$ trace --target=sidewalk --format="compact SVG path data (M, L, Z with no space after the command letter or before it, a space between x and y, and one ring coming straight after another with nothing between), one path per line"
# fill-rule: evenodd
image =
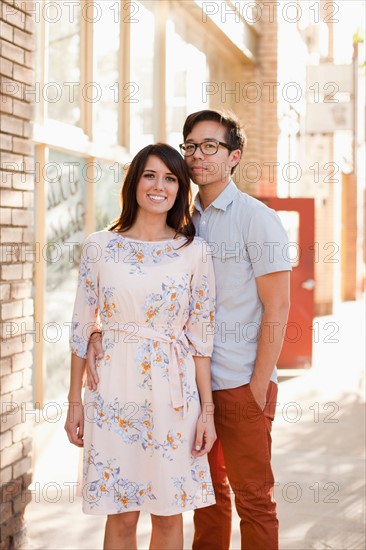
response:
M277 485L275 490L280 524L280 550L364 550L366 546L364 531L365 505L365 468L364 303L343 303L332 317L315 318L316 328L312 369L298 377L280 380L277 414L273 430L273 463ZM64 418L54 424L43 422L37 426L34 447L36 459L34 469L33 500L26 509L29 543L24 550L98 550L102 548L105 518L87 516L82 513L80 499L74 496L70 483L74 482L78 459L78 450L69 444L63 429ZM138 549L148 549L150 526L149 515L141 515L138 530ZM192 513L184 513L185 549L191 548L192 534ZM240 550L239 520L235 514L233 526L232 550Z

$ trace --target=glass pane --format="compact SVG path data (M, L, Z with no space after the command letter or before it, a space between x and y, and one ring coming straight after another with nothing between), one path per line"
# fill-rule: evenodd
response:
M131 66L131 77L130 82L124 84L123 101L129 102L130 106L130 147L131 151L136 152L144 146L154 142L153 127L153 89L154 45L154 14L137 1L138 11L135 16L131 21L131 33L130 38L131 56L130 60Z
M106 228L120 213L120 207L119 200L121 184L123 176L122 171L122 167L116 163L112 164L98 162L101 175L95 185L95 214L96 218L95 225L95 230L98 231Z
M64 398L68 388L70 359L69 346L69 324L71 320L77 282L77 273L80 255L80 244L84 238L84 223L86 188L83 176L84 160L79 158L54 151L50 151L49 160L45 169L47 201L46 224L46 246L43 252L43 256L47 262L46 278L45 325L42 329L45 346L46 367L45 388L45 400L49 401Z
M173 146L177 148L182 139L182 130L185 119L188 113L209 107L207 103L203 103L203 95L202 91L203 83L207 81L207 67L206 56L195 46L186 42L183 38L177 31L173 22L168 20L167 27L167 60L166 65L167 69L166 86L167 118L167 141ZM178 65L176 59L180 60Z
M95 73L94 83L99 100L92 104L95 108L93 139L108 144L113 144L117 143L118 137L118 102L123 91L119 89L118 74L118 56L120 42L119 21L120 2L105 0L98 2L98 17L95 18L94 31L94 48L95 56L94 65Z
M66 9L65 5L61 7L51 2L47 9L47 14L49 45L48 73L45 77L45 87L43 91L43 96L48 106L48 117L64 123L76 125L80 125L80 108L79 104L80 94L80 3L76 3L73 10Z

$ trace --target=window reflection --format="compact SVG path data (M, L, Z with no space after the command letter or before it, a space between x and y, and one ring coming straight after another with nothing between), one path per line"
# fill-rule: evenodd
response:
M167 112L167 141L176 148L181 141L183 124L188 113L200 110L208 107L208 103L203 103L203 84L208 81L208 73L206 57L201 50L186 41L178 31L172 21L168 21L167 26L167 67L166 90ZM175 61L179 58L179 64Z
M84 240L85 190L85 182L83 176L84 160L73 156L50 151L49 160L45 168L47 195L46 230L46 246L43 252L43 258L47 261L46 276L45 318L41 336L44 340L46 361L45 394L46 401L54 400L60 397L64 398L68 386L70 357L68 352L69 326L71 319L77 281L77 276L80 254L80 243Z
M101 177L95 185L95 230L98 231L106 228L120 213L120 207L119 200L121 184L123 178L122 167L116 163L103 163L99 162L98 164L100 169Z
M71 18L69 10L65 9L58 10L59 17L49 25L49 49L48 70L45 87L43 91L48 107L48 116L61 122L74 125L80 125L80 107L79 103L81 91L80 86L80 6L75 6Z
M137 21L131 20L130 35L131 61L131 75L130 82L125 83L125 88L123 96L123 101L129 102L130 108L130 149L134 152L146 145L154 142L153 127L153 82L154 38L154 14L147 9L142 4L137 3L139 8Z
M100 16L94 25L94 29L95 75L94 79L96 87L100 97L95 104L94 132L93 139L108 144L113 144L117 143L118 135L118 103L121 99L122 92L119 88L118 75L118 54L120 41L119 22L120 3L113 2L109 0L104 0L98 3ZM118 13L115 11L118 7Z

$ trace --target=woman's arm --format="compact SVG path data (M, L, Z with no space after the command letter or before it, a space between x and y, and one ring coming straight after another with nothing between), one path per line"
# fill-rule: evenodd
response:
M82 389L85 370L85 360L72 352L71 357L70 386L68 397L69 405L65 428L70 442L80 447L83 447L84 424L84 419L82 399Z
M214 407L212 395L211 384L210 357L193 356L194 362L195 362L197 387L199 393L202 411L197 423L196 436L194 447L192 454L196 457L202 456L210 451L216 439L216 433L214 425Z

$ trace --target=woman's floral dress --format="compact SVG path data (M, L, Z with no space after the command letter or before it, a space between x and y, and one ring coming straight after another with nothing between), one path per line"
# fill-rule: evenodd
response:
M97 324L102 330L104 357L97 365L100 382L96 391L85 389L84 408L83 512L90 514L111 514L141 510L158 515L173 515L185 511L215 504L207 457L194 458L191 453L194 446L196 425L201 410L195 378L193 355L211 356L213 343L214 283L212 263L206 243L199 237L183 248L185 237L163 242L135 241L110 231L102 231L90 235L84 243L80 265L79 280L72 322L71 351L84 359L89 336Z

